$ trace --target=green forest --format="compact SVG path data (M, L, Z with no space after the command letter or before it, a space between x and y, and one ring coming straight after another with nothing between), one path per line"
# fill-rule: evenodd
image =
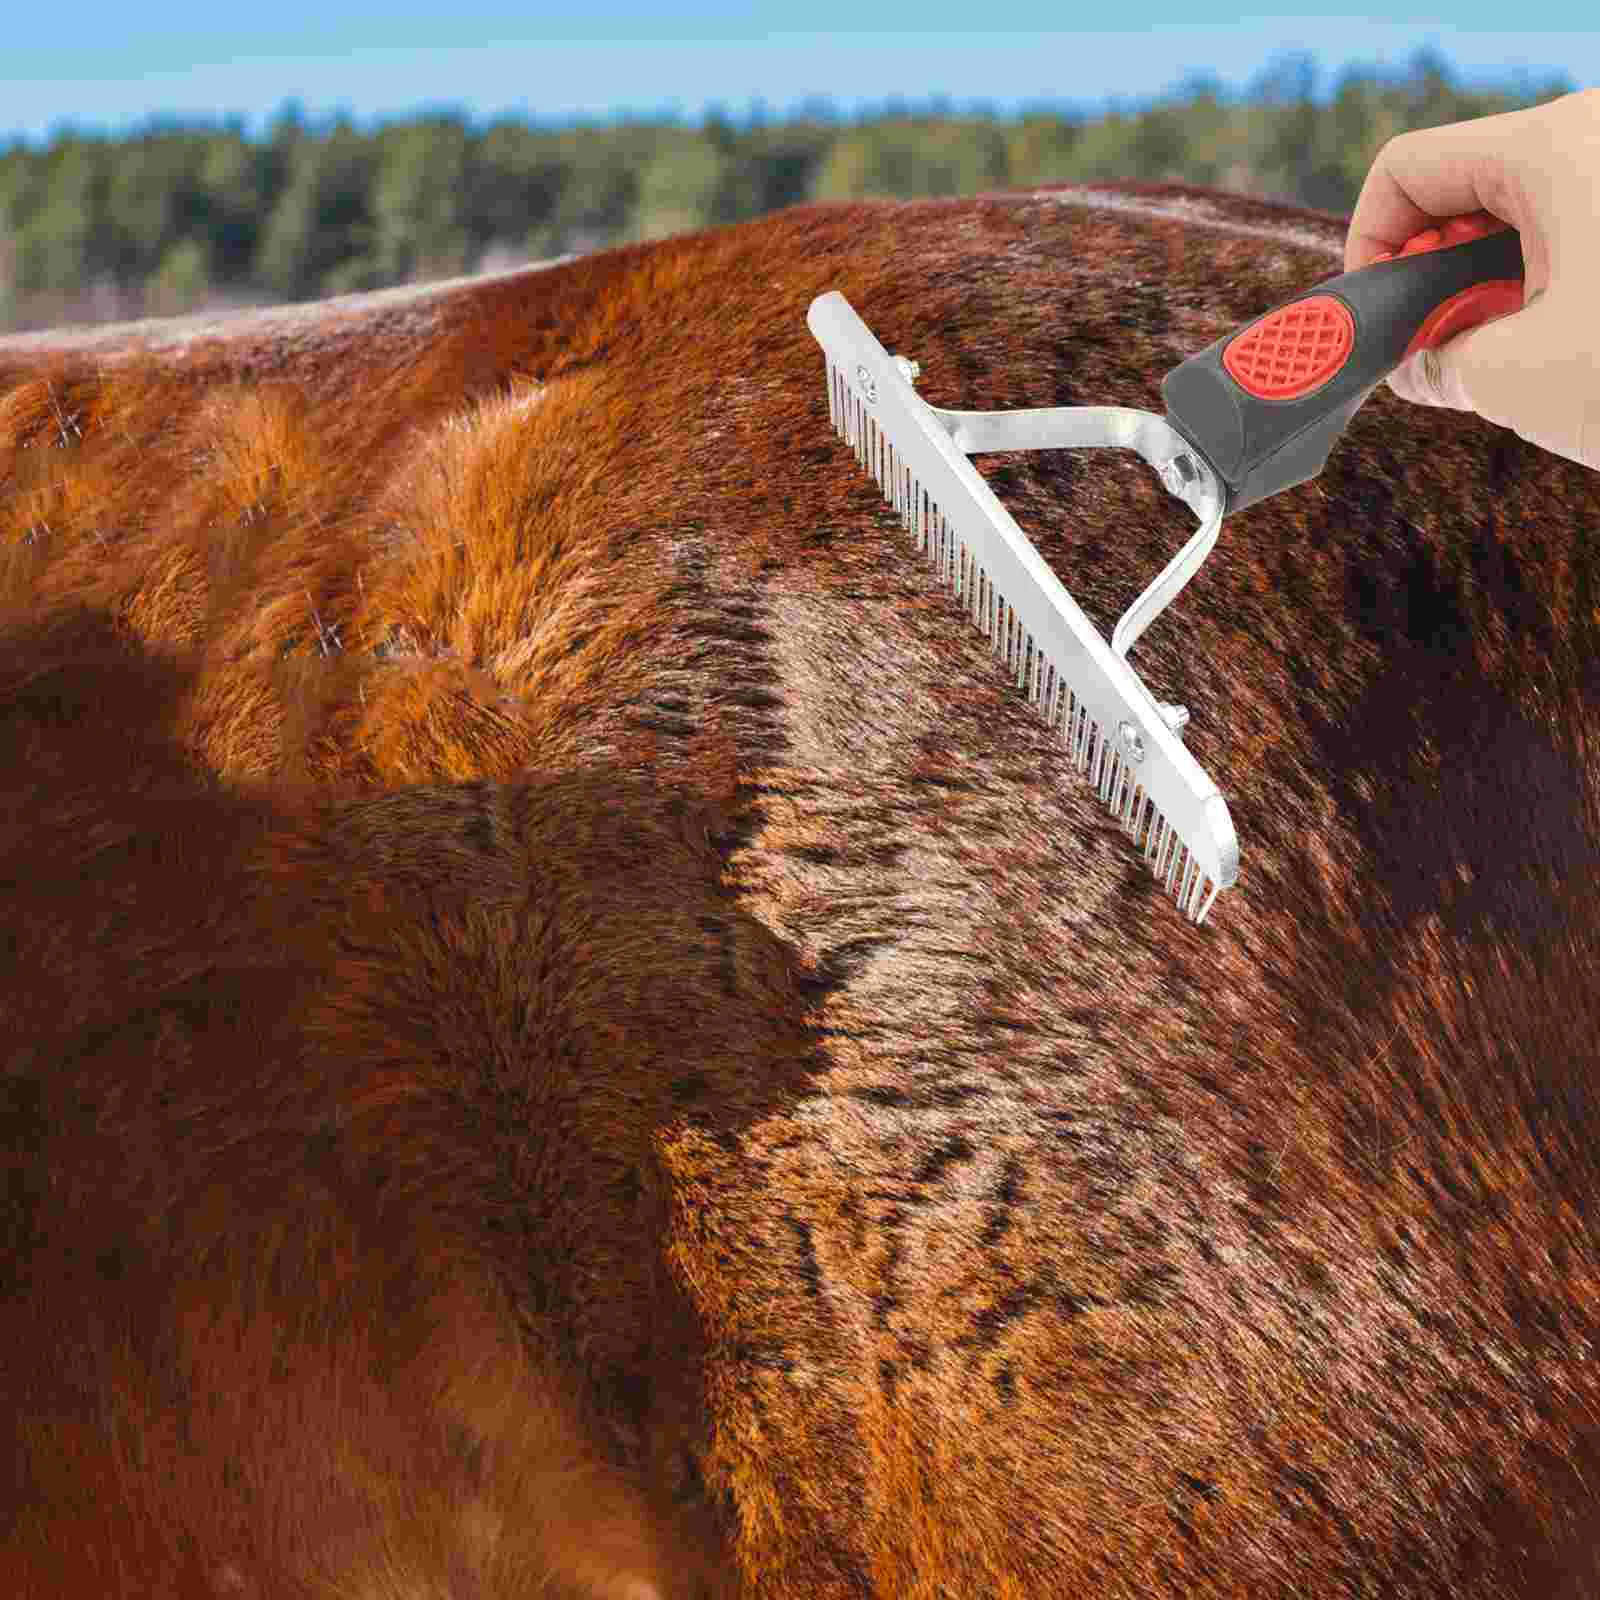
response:
M954 195L1039 183L1118 178L1185 181L1348 212L1377 151L1395 133L1542 103L1578 87L1567 80L1486 90L1458 87L1446 62L1421 51L1403 76L1348 66L1324 96L1308 57L1282 56L1244 95L1228 97L1213 78L1193 77L1174 95L1141 108L1083 117L1040 106L1010 117L896 102L848 121L812 102L780 122L752 115L741 127L713 108L699 125L647 119L555 128L505 118L479 127L461 115L430 112L363 131L341 116L312 125L291 101L255 139L238 119L214 126L154 122L116 139L62 130L46 143L0 145L0 331L289 302L503 268L749 219L801 201Z

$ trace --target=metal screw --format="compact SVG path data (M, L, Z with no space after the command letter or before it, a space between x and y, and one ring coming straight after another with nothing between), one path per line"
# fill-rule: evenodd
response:
M893 359L901 372L908 382L914 383L920 375L920 365L915 361L896 354Z
M1134 764L1142 762L1146 754L1145 744L1139 730L1130 722L1125 720L1118 725L1118 744L1125 755ZM1158 708L1168 728L1181 738L1182 731L1190 719L1187 708L1179 704L1158 703Z
M1190 456L1183 454L1172 459L1161 468L1161 476L1164 484L1173 495L1181 497L1185 488L1198 481L1200 474L1198 468Z
M858 385L865 399L870 403L874 403L876 399L876 386L875 381L870 371L865 364L858 364L856 376Z

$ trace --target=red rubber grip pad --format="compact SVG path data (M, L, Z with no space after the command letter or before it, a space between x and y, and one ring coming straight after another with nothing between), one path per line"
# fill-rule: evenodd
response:
M1353 315L1340 300L1330 295L1312 296L1278 308L1232 340L1223 352L1222 363L1229 374L1244 391L1260 399L1283 400L1298 398L1321 386L1340 370L1354 345L1355 329Z

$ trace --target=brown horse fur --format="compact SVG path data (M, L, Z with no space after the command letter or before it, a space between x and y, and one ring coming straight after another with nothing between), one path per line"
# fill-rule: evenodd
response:
M246 323L170 351L0 351L0 756L5 913L0 1096L7 1163L0 1380L15 1436L0 1465L0 1594L34 1597L746 1597L750 1600L1600 1595L1600 478L1473 417L1371 396L1317 480L1247 510L1134 656L1153 691L1192 708L1188 742L1231 802L1243 872L1203 929L1186 924L928 572L829 424L808 301L839 287L938 404L979 409L1106 401L1161 410L1159 379L1184 356L1340 266L1345 219L1185 187L1133 185L818 207L290 327ZM1105 629L1194 523L1130 453L979 457L979 468Z

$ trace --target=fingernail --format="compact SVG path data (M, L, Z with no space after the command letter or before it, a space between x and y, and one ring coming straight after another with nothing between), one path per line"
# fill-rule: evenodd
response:
M1444 392L1442 367L1436 352L1430 348L1426 348L1420 352L1419 383L1433 403L1443 405L1447 403Z

